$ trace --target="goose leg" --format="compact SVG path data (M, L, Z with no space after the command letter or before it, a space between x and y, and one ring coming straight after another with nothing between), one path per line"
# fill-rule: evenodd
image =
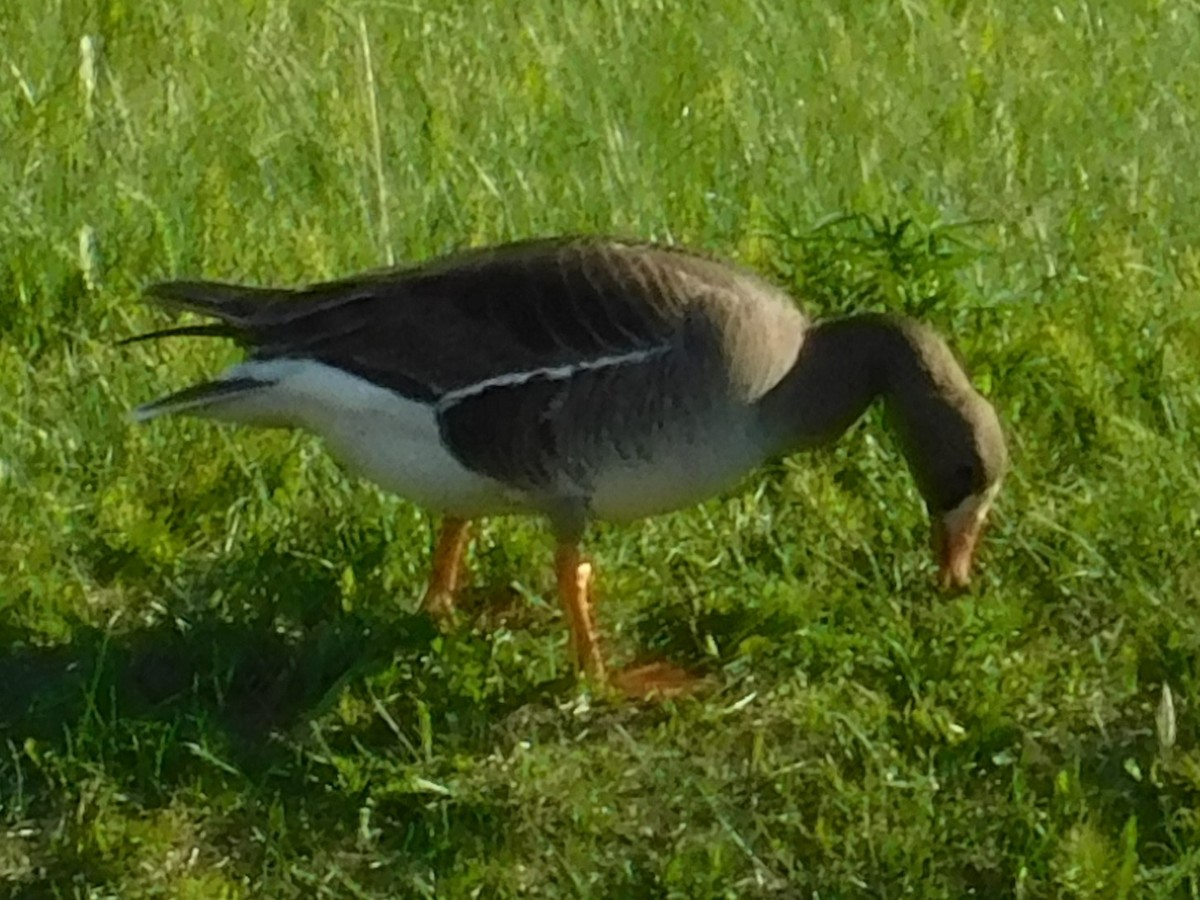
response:
M555 562L558 590L568 621L571 637L572 652L577 669L586 677L598 683L605 681L606 669L600 649L590 602L590 591L592 579L592 566L582 556L576 543L560 542L556 547Z
M460 583L465 553L471 537L469 520L447 516L442 522L432 559L432 569L421 606L427 613L440 622L446 622L453 616L455 593Z
M590 597L593 572L591 564L584 559L575 543L559 542L555 557L558 588L571 632L571 646L577 670L597 685L604 683L632 700L665 699L690 695L712 685L704 679L695 677L685 670L666 662L649 662L609 672L604 661L594 620Z

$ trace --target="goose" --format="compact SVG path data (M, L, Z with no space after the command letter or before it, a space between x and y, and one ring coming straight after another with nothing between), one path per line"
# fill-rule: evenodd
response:
M686 507L728 489L766 460L833 442L881 397L930 518L941 588L967 587L981 531L1007 468L1006 445L995 409L974 387L946 342L928 326L901 316L871 313L814 321L783 291L747 269L671 246L594 237L540 238L459 253L419 264L300 288L277 288L188 280L154 283L145 293L168 306L212 319L132 337L128 342L175 336L224 337L239 343L247 357L215 378L137 407L136 421L181 414L255 426L299 428L317 434L344 467L442 517L422 607L440 621L452 617L474 519L505 514L537 514L549 520L555 539L554 569L576 669L585 679L634 694L671 693L686 682L670 667L609 671L590 604L594 571L580 546L590 520L626 522Z

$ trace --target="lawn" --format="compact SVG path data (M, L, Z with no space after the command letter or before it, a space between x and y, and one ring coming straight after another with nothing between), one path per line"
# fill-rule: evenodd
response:
M0 19L0 879L4 897L407 897L1200 897L1200 40L1200 7L1182 0L1040 3L1033 0L447 2L55 0L11 5ZM570 231L653 237L736 259L785 285L814 316L884 308L922 317L947 334L1005 420L1014 459L971 591L949 598L935 589L925 512L878 410L833 448L772 463L727 497L631 527L596 526L586 545L600 572L600 622L614 659L660 656L711 674L718 688L703 698L637 706L587 694L570 674L544 525L524 518L488 521L470 557L472 615L444 635L417 609L435 524L425 512L344 474L311 437L176 420L133 426L126 411L236 359L234 348L198 339L117 348L117 340L168 321L138 298L145 283L173 275L298 284L493 241Z

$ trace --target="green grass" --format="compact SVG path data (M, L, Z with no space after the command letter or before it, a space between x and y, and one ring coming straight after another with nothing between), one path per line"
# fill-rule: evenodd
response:
M1200 12L1187 2L698 2L354 3L65 0L16 6L0 19L0 817L0 893L20 897L1200 897L1200 347ZM601 624L617 659L652 653L713 672L722 688L703 700L638 709L579 695L565 666L565 629L553 599L547 533L532 520L489 521L471 557L480 606L516 594L510 613L442 637L416 609L432 533L425 513L344 475L308 437L171 421L135 429L124 411L231 360L231 349L202 341L116 349L114 341L163 321L137 301L140 285L171 274L298 283L490 241L566 231L611 232L677 241L735 258L772 275L815 314L883 307L919 315L949 334L1008 425L1014 461L972 592L950 600L933 590L924 516L895 446L874 413L834 449L769 466L731 496L630 528L596 527L587 545L601 568ZM1174 697L1176 741L1164 742L1155 716L1165 687Z

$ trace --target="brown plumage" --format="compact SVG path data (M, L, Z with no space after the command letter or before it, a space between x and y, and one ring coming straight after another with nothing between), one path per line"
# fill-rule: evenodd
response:
M785 294L751 273L678 250L595 239L555 239L514 244L298 290L255 288L187 281L155 285L149 294L219 321L149 334L226 336L246 347L248 359L219 378L139 408L139 419L179 412L253 424L304 427L320 435L350 468L448 517L426 601L431 610L450 611L470 518L505 512L539 512L550 519L558 539L557 568L578 664L596 678L605 675L587 600L589 570L577 550L589 518L630 519L684 506L719 491L771 456L835 440L876 397L883 397L933 521L943 584L966 584L978 534L1007 465L1003 435L992 407L977 393L944 341L924 325L896 317L868 315L812 324Z

